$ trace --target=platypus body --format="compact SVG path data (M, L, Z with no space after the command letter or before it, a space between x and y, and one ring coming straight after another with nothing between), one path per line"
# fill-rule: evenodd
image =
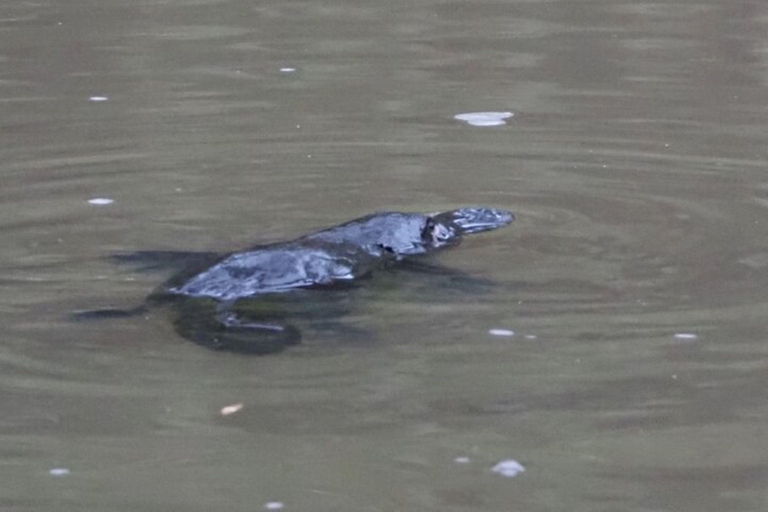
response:
M240 300L305 288L328 287L364 276L384 265L456 245L466 235L500 228L512 222L515 217L508 211L483 207L469 207L430 215L415 213L387 212L369 215L289 241L259 246L213 258L202 268L186 269L168 280L149 296L147 304L170 301L182 304L175 326L180 335L208 348L233 352L256 354L275 353L300 342L301 336L295 327L272 322L252 321L241 318L234 310L235 303ZM85 312L79 316L124 316L146 311L147 305L131 310L102 310Z

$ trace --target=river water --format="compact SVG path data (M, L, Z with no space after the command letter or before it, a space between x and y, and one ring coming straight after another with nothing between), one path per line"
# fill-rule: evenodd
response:
M0 4L0 323L0 509L12 511L228 510L395 511L764 511L768 505L768 216L768 3L743 0L508 0L392 2L196 0L7 0ZM132 307L166 277L112 264L107 255L136 250L230 250L295 236L379 210L438 211L472 203L514 210L518 220L508 228L471 238L435 259L458 275L385 271L339 299L343 312L331 319L297 318L305 343L276 356L246 357L208 351L177 337L165 310L119 321L73 322L71 311L102 306ZM504 125L479 128L454 118L458 113L513 112ZM506 478L491 469L505 459L517 461L526 471ZM235 414L222 415L222 407L243 404Z

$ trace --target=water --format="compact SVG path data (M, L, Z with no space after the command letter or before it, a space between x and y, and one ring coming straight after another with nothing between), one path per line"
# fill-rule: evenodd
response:
M249 2L239 0L26 2L11 0L0 5L0 219L2 275L0 366L0 506L9 510L296 510L763 511L768 503L768 440L765 392L768 242L766 5L738 0L657 1ZM140 318L73 324L69 312L96 306L135 306L164 277L110 265L104 255L141 249L226 250L294 236L377 210L437 211L467 204L485 204L513 210L519 219L509 228L470 239L439 261L480 280L475 287L440 276L385 273L348 296L341 327L298 318L306 343L278 356L253 359L212 353L178 338L163 310ZM511 112L506 125L475 127L453 118L470 112ZM526 471L506 479L491 469L505 459L517 461Z

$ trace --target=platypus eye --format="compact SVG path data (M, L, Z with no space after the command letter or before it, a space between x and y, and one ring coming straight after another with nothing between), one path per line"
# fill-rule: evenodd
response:
M436 224L433 218L428 217L422 230L421 236L422 240L429 241L433 241L433 234Z
M380 249L384 252L390 254L396 254L394 248L391 247L383 244L377 244Z
M426 222L422 232L422 240L434 247L440 247L458 238L456 234L452 228L442 223L437 221L430 217Z

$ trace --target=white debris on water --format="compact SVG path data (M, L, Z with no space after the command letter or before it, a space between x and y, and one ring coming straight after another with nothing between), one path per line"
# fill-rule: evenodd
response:
M70 474L70 470L67 468L53 468L49 470L49 474L53 476L66 476Z
M106 96L91 96L90 98L89 96L89 101L96 102L103 102L108 101L109 98Z
M537 339L537 335L531 334L525 334L524 337L525 339L532 340Z
M674 333L674 338L680 340L693 340L698 338L698 335L694 333L676 333L675 335Z
M514 116L514 113L510 112L472 112L470 113L464 113L455 115L454 118L465 122L470 125L481 127L500 126L506 124L506 120Z
M108 205L114 203L114 200L109 198L93 198L88 200L88 204L89 203L93 205Z
M280 510L284 508L284 504L283 502L275 501L265 503L264 508L268 510Z
M296 68L290 67L283 67L279 70L283 73L292 73L296 71Z
M467 464L472 460L468 457L464 456L462 456L454 458L454 462L458 464Z
M514 336L514 333L515 334L513 330L505 329L496 328L488 330L489 334L496 336Z
M518 462L514 460L510 459L508 460L504 460L495 465L492 469L492 471L505 477L511 478L516 476L521 473L525 472L525 468Z
M231 415L239 411L244 407L244 403L237 403L227 406L223 407L220 412L221 416L226 416Z

